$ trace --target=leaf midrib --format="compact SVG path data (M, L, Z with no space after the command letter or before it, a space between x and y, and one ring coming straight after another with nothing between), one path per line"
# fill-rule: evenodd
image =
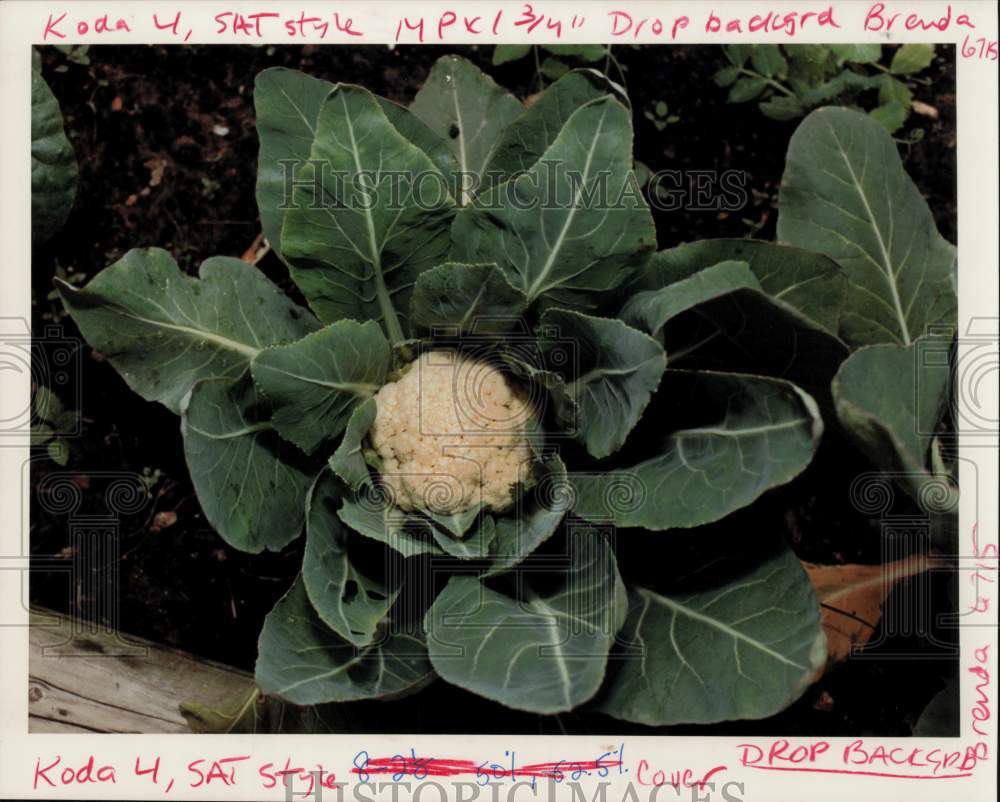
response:
M256 364L258 369L270 370L281 375L309 384L334 390L347 392L360 397L371 397L380 389L380 385L362 382L347 382L325 381L320 379L299 374L259 361Z
M187 425L188 430L208 439L215 440L228 440L237 438L263 431L273 430L273 425L267 422L255 424L247 426L241 429L234 430L219 434L208 432L193 425L188 420Z
M811 422L811 418L797 418L792 420L760 426L735 429L727 429L716 427L700 427L682 430L674 434L679 437L691 435L707 434L728 437L740 437L761 434L766 434L770 432L800 427Z
M123 317L153 326L179 332L198 339L211 341L221 348L239 353L252 360L259 354L261 350L208 330L191 327L148 318L125 311L123 307L118 307L117 312Z
M847 154L833 126L828 123L828 127L858 195L863 205L881 253L884 267L883 274L890 291L904 344L908 346L912 342L892 268L892 261L870 205L866 195L854 171Z
M556 259L579 208L578 206L581 194L588 181L593 158L597 143L602 131L607 111L606 107L602 112L591 142L583 167L581 180L574 192L573 200L563 225L555 242L541 270L538 275L525 292L529 299L529 303L534 301L540 294L548 289L544 284L555 263Z
M386 284L382 267L381 251L378 245L374 220L369 204L363 202L362 209L366 225L377 299L390 341L394 343L403 343L404 336ZM358 177L363 171L352 119L342 90L340 96L351 145L351 150Z
M705 615L667 597L655 593L644 588L636 588L636 592L645 599L663 606L675 613L679 613L716 629L735 640L742 641L777 660L792 667L805 671L806 667L773 650L765 644L750 637L727 625L721 621Z
M462 185L459 194L459 205L464 206L468 203L469 198L465 180L469 177L468 173L465 130L458 98L457 81L452 71L451 76L451 91L458 130L459 163Z

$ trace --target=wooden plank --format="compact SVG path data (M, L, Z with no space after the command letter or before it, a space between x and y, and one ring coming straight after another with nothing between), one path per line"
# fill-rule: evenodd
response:
M29 671L29 733L190 733L178 706L183 702L194 702L215 709L227 709L238 696L248 694L254 683L251 674L146 640L92 629L80 632L67 617L45 611L31 612Z

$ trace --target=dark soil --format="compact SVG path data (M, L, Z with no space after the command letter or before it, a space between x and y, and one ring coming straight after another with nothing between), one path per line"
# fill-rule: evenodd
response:
M530 58L493 68L490 48L276 47L157 47L90 47L88 65L73 63L55 49L43 50L44 73L61 105L81 168L77 203L63 231L33 255L33 330L50 338L79 336L50 293L55 272L91 276L135 246L163 246L191 273L210 255L242 256L260 232L254 196L257 149L252 98L254 74L276 64L359 84L399 102L409 102L435 59L445 52L461 52L521 97L538 89ZM149 499L119 506L121 629L252 671L261 621L299 570L301 545L277 555L248 556L228 547L204 521L188 475L175 415L134 395L110 365L84 346L76 369L55 389L70 404L77 397L85 420L65 470L41 457L33 466L32 549L35 556L71 554L70 521L53 501L52 482L68 475L81 492L82 505L73 516L108 514L105 491L118 475L148 476ZM777 192L789 138L797 125L769 120L752 104L730 105L711 79L724 57L715 47L647 47L616 50L636 113L636 157L653 170L708 171L745 173L748 202L736 211L686 209L655 212L660 249L695 239L724 236L774 238ZM955 666L927 637L893 635L863 659L849 661L825 676L793 707L768 721L718 725L710 733L908 734L914 720ZM849 478L869 468L852 452L832 445L822 464L837 466L837 472L815 466L791 486L769 496L747 526L767 526L784 533L803 558L826 563L880 561L879 527L848 510ZM586 713L550 718L518 714L438 682L421 695L394 703L393 716L377 705L350 706L355 724L374 712L374 730L502 732L649 732ZM927 198L943 236L956 241L954 52L943 47L919 99L939 109L939 120L914 116L897 138L916 142L899 145L909 172ZM67 587L65 574L41 571L31 581L32 603L56 609L88 608L84 586ZM662 99L679 119L659 131L642 113ZM290 291L284 269L272 254L259 266ZM935 580L936 599L948 595L945 580Z

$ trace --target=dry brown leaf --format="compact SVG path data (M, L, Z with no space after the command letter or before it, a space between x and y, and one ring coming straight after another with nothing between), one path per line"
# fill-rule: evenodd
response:
M152 526L150 528L153 533L157 533L172 526L176 523L178 517L175 511L160 511L154 515Z
M154 157L144 162L144 166L150 171L150 178L147 186L154 187L161 185L164 173L168 165L167 161L161 158Z
M259 233L251 244L241 256L241 260L250 264L257 264L270 248L264 237L263 232Z
M828 664L847 660L853 649L864 646L875 632L881 613L882 606L891 591L899 581L922 573L928 569L927 558L921 554L885 565L820 565L806 562L802 563L813 585L821 606L821 619L828 643Z

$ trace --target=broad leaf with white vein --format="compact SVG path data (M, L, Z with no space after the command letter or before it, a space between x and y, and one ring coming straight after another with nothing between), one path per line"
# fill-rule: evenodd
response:
M811 393L828 413L832 408L829 383L848 353L847 345L828 329L803 312L803 307L831 323L835 332L840 313L839 303L823 307L823 301L830 302L835 286L824 273L808 276L814 260L797 258L781 251L795 251L771 246L775 252L754 248L730 248L727 241L714 241L723 247L697 248L705 242L674 249L688 252L668 260L658 260L656 273L649 272L643 282L650 286L657 280L669 282L661 288L635 292L618 315L628 323L657 337L673 357L673 362L715 371L740 370L792 380ZM685 272L691 262L726 250L765 258L757 260L757 270L764 275L769 286L784 285L782 290L767 292L748 262L724 261L674 281L672 275ZM797 283L790 285L762 267L765 263L782 270L791 267ZM794 292L810 287L805 294L815 294L816 306ZM835 262L819 258L834 269L836 277L843 278ZM805 268L806 278L793 268Z
M511 707L541 713L556 713L570 710L593 697L602 682L610 646L623 621L626 605L625 591L611 550L600 531L578 528L568 536L568 557L560 580L554 587L534 588L529 578L518 595L493 589L471 576L452 577L425 617L430 659L437 673L450 682Z
M413 282L422 271L442 262L449 246L448 234L453 206L446 180L429 156L398 132L375 97L360 87L338 85L327 96L319 110L307 168L297 178L283 224L280 241L284 256L291 264L293 278L320 319L329 323L346 317L379 320L393 343L403 342L410 328L406 319Z
M89 344L112 363L132 389L148 400L161 402L175 413L196 381L207 378L236 378L248 368L250 361L268 346L296 341L319 327L312 315L292 302L256 268L234 258L214 257L202 263L199 280L181 273L172 257L164 249L132 249L120 260L103 271L82 290L56 279L64 303Z
M301 576L265 620L259 643L259 653L255 671L257 684L264 693L275 695L294 704L304 705L378 698L404 694L430 679L432 670L427 660L425 645L417 635L389 628L369 645L360 648L342 638L324 624L310 602Z
M330 325L289 345L264 349L256 355L251 365L254 380L274 406L273 423L279 434L310 454L324 443L340 434L347 426L354 408L373 396L383 383L390 367L391 354L389 344L377 324L372 321L360 324L352 320L344 320Z
M345 498L338 515L345 524L355 531L373 540L386 544L406 558L428 554L442 554L441 550L434 541L431 526L426 521L396 508L374 489L365 488L361 492L350 494Z
M832 335L838 335L847 291L847 276L840 266L831 258L803 249L781 244L749 239L712 239L693 242L657 252L637 277L632 289L639 292L646 290L654 291L689 278L719 263L744 263L756 280L756 284L743 274L740 283L757 287L774 300L793 308L802 316L814 322ZM727 270L731 273L736 269L731 266Z
M903 168L895 143L883 127L862 113L840 108L822 108L808 115L791 139L779 201L778 237L789 244L822 253L837 261L847 274L848 288L841 326L842 335L853 347L881 343L910 344L936 326L952 325L956 314L956 250L938 232L929 206Z
M83 364L93 390L114 367L135 392L178 413L190 482L201 508L179 507L177 527L204 519L233 549L276 552L279 570L302 557L298 578L265 620L258 646L256 685L276 703L307 706L407 696L439 677L436 699L455 707L469 701L448 684L521 712L586 716L598 711L649 726L769 717L801 695L823 666L825 642L811 582L774 527L803 528L802 545L816 540L809 509L825 510L822 542L838 549L837 526L853 541L879 532L870 519L848 507L839 440L854 443L880 480L897 480L943 534L955 519L949 341L922 336L929 327L955 327L955 256L878 122L842 108L811 113L793 136L780 195L779 242L721 239L691 242L655 253L655 228L634 173L632 106L622 89L595 70L570 71L525 105L464 58L439 58L410 106L281 67L255 77L260 227L275 253L255 264L229 257L208 258L194 277L162 249L133 249L81 288L57 281L64 305L95 355ZM453 493L435 510L411 509L388 476L460 478L471 477L490 493ZM425 363L455 369L422 384L414 370ZM286 296L269 277L286 268L296 287ZM53 155L66 167L64 144L57 136Z
M752 503L767 490L791 481L810 463L824 428L815 403L807 393L783 380L736 374L667 370L662 382L665 407L655 410L660 418L677 422L649 445L650 456L637 464L609 471L569 473L579 498L573 512L589 521L610 521L619 526L661 530L692 527L710 523Z
M260 145L257 184L257 199L263 231L273 249L280 254L282 225L294 184L309 159L321 106L336 84L293 70L276 67L264 70L255 78L254 101ZM426 153L450 182L456 163L445 142L404 107L384 98L375 97L384 113L400 134Z
M826 662L826 640L820 624L820 608L807 575L792 551L783 546L756 564L746 562L723 583L703 583L697 587L659 590L637 586L630 590L630 613L619 638L624 653L614 662L617 667L596 708L616 718L649 725L716 722L734 719L760 719L779 712L802 694ZM726 567L717 563L706 567L716 576Z
M588 310L600 305L604 294L622 284L645 260L656 242L652 218L633 176L631 118L627 109L610 95L589 102L575 110L532 169L483 193L456 217L453 232L453 258L471 262L495 262L530 304L543 298L546 305Z
M875 345L860 349L844 362L833 381L833 395L839 420L854 441L871 462L890 476L916 501L929 511L941 512L954 508L957 498L946 475L931 470L931 443L945 413L949 375L948 359L949 339L925 337L908 347L893 345Z
M490 546L493 562L488 575L501 574L520 564L545 542L555 534L574 502L573 489L567 478L565 465L557 455L551 455L544 460L536 483L529 493L521 497L517 516L500 516L496 523L496 534Z
M199 501L207 519L225 540L235 547L248 552L278 551L300 535L304 521L306 493L318 469L277 434L270 420L270 408L248 376L236 380L217 378L197 382L182 404L181 414L185 456Z
M484 187L480 192L532 167L556 138L565 123L576 109L595 99L610 95L627 104L628 100L622 89L595 70L584 69L571 71L557 80L527 109L502 131L490 154L483 178Z
M302 577L308 596L320 618L337 634L357 646L365 646L374 639L377 627L386 617L399 592L398 587L391 587L378 573L363 570L351 560L349 550L351 533L338 516L343 494L336 480L329 471L323 471L313 485L306 500L306 547L302 569Z
M523 105L467 60L457 56L445 56L437 61L411 105L411 111L437 135L449 145L458 165L460 184L455 191L461 206L475 197L483 181L483 174L497 144L499 134L524 111Z
M493 264L469 264L445 263L425 272L416 280L412 300L412 319L415 326L423 330L451 336L470 333L479 334L504 331L516 327L527 308L527 301L523 293L513 287L501 271Z
M577 417L572 423L574 437L584 443L590 455L598 458L605 457L618 450L641 416L658 385L666 365L666 356L661 346L648 335L627 325L620 320L595 317L565 310L549 310L540 317L539 330L543 358L551 362L553 353L569 357L569 362L559 371L566 381L566 392L576 405ZM566 355L567 343L575 346Z

